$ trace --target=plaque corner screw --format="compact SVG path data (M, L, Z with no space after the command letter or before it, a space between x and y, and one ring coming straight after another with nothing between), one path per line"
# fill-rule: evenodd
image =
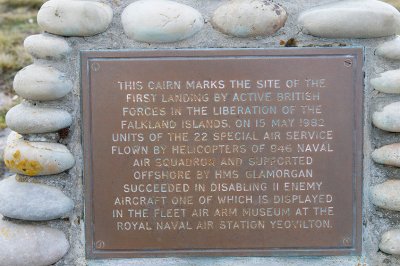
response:
M95 243L95 248L98 249L103 249L105 246L105 242L101 240L97 241Z
M347 58L344 62L345 67L351 67L352 65L352 60L348 59Z
M92 63L91 67L93 71L97 72L100 68L100 67L99 63L95 62L93 63Z
M349 237L345 237L342 239L342 243L345 245L349 245L351 242L351 238Z

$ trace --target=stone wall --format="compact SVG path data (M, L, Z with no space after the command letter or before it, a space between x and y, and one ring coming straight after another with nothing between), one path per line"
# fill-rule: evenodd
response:
M262 1L178 0L174 2L156 0L140 1L113 0L100 2L86 1L51 0L44 4L38 15L38 22L45 33L28 37L25 41L25 47L35 58L34 64L19 71L14 82L14 90L26 101L10 110L7 116L8 127L19 133L10 135L4 156L5 164L18 175L0 182L0 213L7 218L0 222L0 265L110 265L396 265L400 264L400 236L399 223L400 199L398 193L399 184L400 150L400 138L396 132L400 132L400 104L394 103L399 100L400 86L400 72L396 71L400 57L400 40L395 36L399 29L400 15L396 9L382 2L371 0L336 1L332 0ZM80 98L80 50L188 48L277 48L294 47L331 47L356 46L365 48L364 125L364 156L363 251L361 257L330 257L196 258L139 259L102 261L86 261L84 251L85 240L84 225Z

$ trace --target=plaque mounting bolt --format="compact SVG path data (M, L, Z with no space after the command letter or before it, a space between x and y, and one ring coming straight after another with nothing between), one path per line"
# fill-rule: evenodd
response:
M352 65L352 60L348 59L347 58L344 62L345 67L351 67Z
M103 249L105 246L105 242L101 240L97 241L95 244L95 248L98 249Z
M345 246L350 245L351 241L350 237L346 237L342 239L342 240L343 245L347 245Z
M93 64L92 62L91 69L96 72L100 69L100 65L96 62L94 62Z

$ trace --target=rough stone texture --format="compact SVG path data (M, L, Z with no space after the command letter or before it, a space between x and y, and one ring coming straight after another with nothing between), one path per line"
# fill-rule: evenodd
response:
M18 224L2 220L0 220L0 266L35 266L50 265L61 259L67 252L69 248L69 244L63 232L49 227Z
M385 42L378 46L376 50L376 54L385 58L390 59L396 60L400 60L400 36L397 36L396 38L390 41Z
M14 79L13 86L16 93L25 99L46 101L51 100L55 100L63 97L71 91L72 87L72 83L65 75L65 74L50 66L45 66L33 64L26 67L17 73Z
M25 182L18 182L15 175L0 181L0 213L4 216L11 218L33 221L42 221L55 219L63 217L72 210L74 205L72 200L63 194L59 189L45 185Z
M382 237L381 241L379 245L379 249L383 252L390 254L396 255L400 255L400 229L395 229L388 231L383 234Z
M106 31L110 24L113 17L113 11L109 6L103 3L88 1L51 0L45 3L40 9L37 16L37 20L39 25L44 31L58 35L65 36L92 36Z
M384 72L379 75L379 77L371 79L371 85L378 91L386 93L400 93L400 69L396 69L398 70L392 70Z
M372 119L374 125L380 129L392 132L400 132L400 102L395 102L385 106L381 111L378 111L374 112Z
M400 180L389 180L385 182L372 187L371 194L371 200L373 204L381 208L389 210L400 211Z
M373 160L377 163L393 166L400 167L400 143L395 143L393 144L387 145L375 150L371 155Z
M221 6L214 12L212 19L213 26L218 30L226 34L238 37L245 37L266 36L274 33L284 26L287 18L286 10L278 4L268 1L258 0L254 1L246 0L248 1L236 0Z
M61 130L56 133L55 132L49 133L44 133L34 134L24 135L25 140L29 141L38 142L62 142L62 137L59 135L65 134L61 132L67 132L68 130L68 128L66 128Z
M37 35L32 35L26 38L24 42L24 46L28 53L29 53L34 57L42 59L61 59L65 57L71 50L71 48L66 40L62 38L54 36L47 34L35 34Z
M22 103L10 109L7 113L6 118L6 122L9 127L13 130L21 134L26 134L45 133L58 131L58 130L69 127L72 123L72 118L70 114L64 110L52 108L45 108L33 106L25 103Z
M163 0L140 0L129 5L123 12L121 16L123 28L127 36L137 41L144 42L154 42L159 43L180 41L190 37L199 31L202 27L204 23L202 15L196 10L191 7L173 1Z
M400 13L392 6L383 2L374 0L352 0L335 2L326 5L322 5L306 11L299 16L299 23L303 28L304 33L319 37L330 38L372 38L389 36L397 33L400 25Z
M57 174L69 169L74 166L75 161L73 156L67 148L63 145L55 143L41 142L30 142L22 140L16 140L7 144L4 153L4 160L7 167L14 172L30 176L45 175L50 175Z

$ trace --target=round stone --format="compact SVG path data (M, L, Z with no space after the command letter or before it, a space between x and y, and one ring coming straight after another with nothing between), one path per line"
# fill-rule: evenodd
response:
M385 106L384 107L381 111L374 112L372 119L374 125L379 128L390 132L400 132L400 102L395 102Z
M6 143L6 145L12 144L15 141L24 139L23 138L23 136L14 131L11 131L7 138Z
M397 36L396 38L390 41L388 41L378 46L376 50L376 54L385 58L390 59L396 60L400 60L400 36Z
M65 57L69 52L70 54L71 49L67 41L62 38L53 36L46 34L38 34L32 35L27 37L24 42L24 46L28 53L29 53L34 57L41 59L61 59Z
M371 199L373 204L381 208L389 210L400 211L400 193L399 195L400 187L400 180L389 180L385 182L376 186L372 187L371 192Z
M54 108L46 108L33 106L26 103L21 104L17 105L9 110L6 115L6 122L9 128L21 134L27 134L46 133L58 131L58 130L69 127L72 123L72 119L71 115L67 112L63 110Z
M70 152L64 145L56 143L40 142L31 142L20 139L8 142L4 152L4 160L7 167L13 172L30 176L49 175L57 174L67 170L74 166L75 162L73 155Z
M12 218L33 221L39 221L50 220L64 217L73 209L74 205L73 201L62 192L59 189L45 185L25 182L18 182L15 175L0 181L0 213L4 216Z
M387 145L375 150L372 154L372 159L377 163L393 166L400 167L400 143L395 143L393 144Z
M298 22L303 28L304 33L319 37L332 38L372 38L388 36L396 34L400 24L400 13L392 6L383 2L374 0L352 0L348 1L335 1L332 3L315 7L300 14Z
M232 1L219 7L214 13L212 19L212 25L218 30L226 34L238 37L267 36L274 33L284 26L287 18L287 12L283 7L273 2L260 0L251 1L235 0L237 1Z
M69 250L69 244L63 232L46 226L16 224L8 221L0 220L0 265L9 266L13 265L18 266L51 265L60 260Z
M26 99L33 100L46 101L51 100L55 100L63 97L71 91L73 86L72 82L68 79L65 74L61 72L50 66L44 66L32 64L24 68L16 74L13 85L15 92L22 97Z
M4 161L3 160L3 153L7 143L8 138L11 133L11 130L8 128L5 129L0 131L0 161ZM0 163L0 167L1 167L1 162ZM1 169L0 168L0 173L1 173Z
M378 91L385 93L400 93L400 69L396 69L398 70L392 70L381 73L379 77L371 79L371 85Z
M400 255L400 229L393 229L388 231L383 234L379 245L379 249L384 252L388 254L395 255Z
M125 32L128 37L134 40L142 42L151 42L160 43L181 41L190 37L199 31L205 22L201 14L196 10L189 6L172 1L164 0L139 0L126 7L121 16L122 24Z
M43 4L38 13L37 18L38 24L44 31L58 35L65 36L77 36L79 37L95 35L106 31L112 21L113 13L111 7L103 3L88 1L53 0L50 0Z

